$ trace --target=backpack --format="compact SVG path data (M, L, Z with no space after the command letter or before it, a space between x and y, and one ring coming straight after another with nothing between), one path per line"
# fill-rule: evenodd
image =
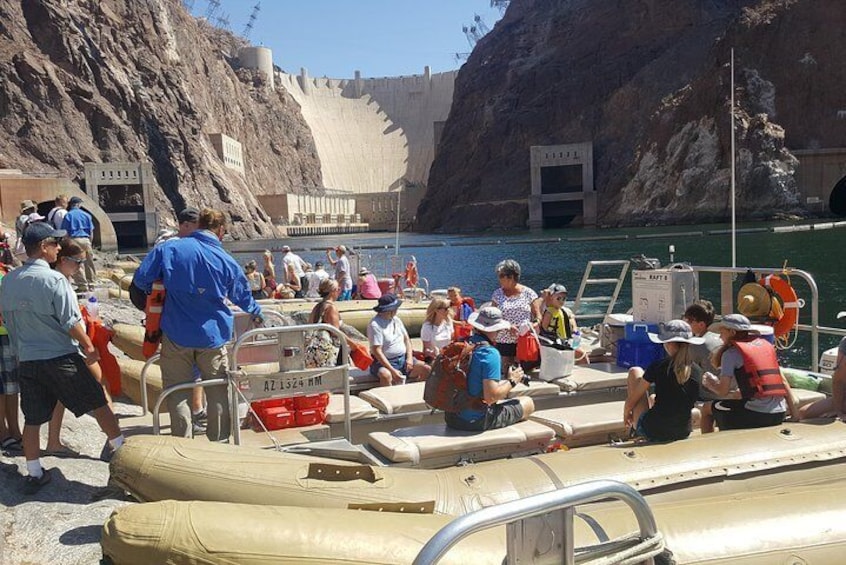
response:
M485 343L452 342L441 350L439 354L432 363L432 369L425 382L424 395L424 400L430 407L452 413L456 413L466 409L483 410L485 405L481 398L471 396L467 389L467 376L469 372L473 352L481 345L488 345Z

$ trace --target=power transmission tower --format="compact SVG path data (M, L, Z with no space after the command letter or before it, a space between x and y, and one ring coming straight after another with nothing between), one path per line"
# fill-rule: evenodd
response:
M482 19L480 15L474 13L474 19L475 25L481 33L482 36L488 34L490 30Z
M490 0L490 6L498 9L501 15L504 13L508 6L510 0Z
M467 60L470 54L471 53L465 52L457 52L453 54L453 58L457 64L458 63L459 63Z
M223 13L215 19L218 27L225 30L230 30L230 22L228 14Z
M206 20L211 20L211 19L220 6L220 0L208 0L208 5L206 10L205 15Z
M258 16L260 9L261 3L257 2L253 8L251 14L245 27L242 33L243 38L248 40Z
M462 28L463 33L464 33L469 45L472 51L475 45L478 40L476 36L476 28L471 26L464 25Z
M191 13L193 9L194 5L194 0L183 0L183 4L188 12Z

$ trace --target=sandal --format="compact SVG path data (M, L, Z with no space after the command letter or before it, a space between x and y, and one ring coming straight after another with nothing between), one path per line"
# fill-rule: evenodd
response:
M21 440L10 436L1 441L0 442L0 450L8 452L22 452L22 445Z

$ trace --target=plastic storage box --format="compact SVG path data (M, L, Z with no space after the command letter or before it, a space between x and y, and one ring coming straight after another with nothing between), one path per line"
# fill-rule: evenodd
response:
M627 340L619 340L617 343L617 365L621 367L628 367L637 366L645 369L652 363L661 359L665 356L665 351L662 344L656 344L649 341L645 342L634 342Z
M625 340L636 343L651 343L647 334L650 333L658 333L658 324L648 324L645 322L628 322L625 326Z

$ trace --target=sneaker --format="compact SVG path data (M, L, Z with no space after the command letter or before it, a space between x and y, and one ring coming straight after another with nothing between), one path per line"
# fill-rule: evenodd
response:
M23 494L28 495L36 494L42 487L51 481L50 469L43 469L42 477L37 477L29 476L25 477L22 489Z
M192 434L195 436L201 435L205 434L207 430L206 426L205 426L200 423L196 422L192 422Z
M198 413L194 414L192 414L192 421L195 423L204 424L207 420L207 414L206 409L202 410Z
M104 445L99 456L99 459L104 462L110 462L113 456L115 450L111 446L111 445L107 439Z

